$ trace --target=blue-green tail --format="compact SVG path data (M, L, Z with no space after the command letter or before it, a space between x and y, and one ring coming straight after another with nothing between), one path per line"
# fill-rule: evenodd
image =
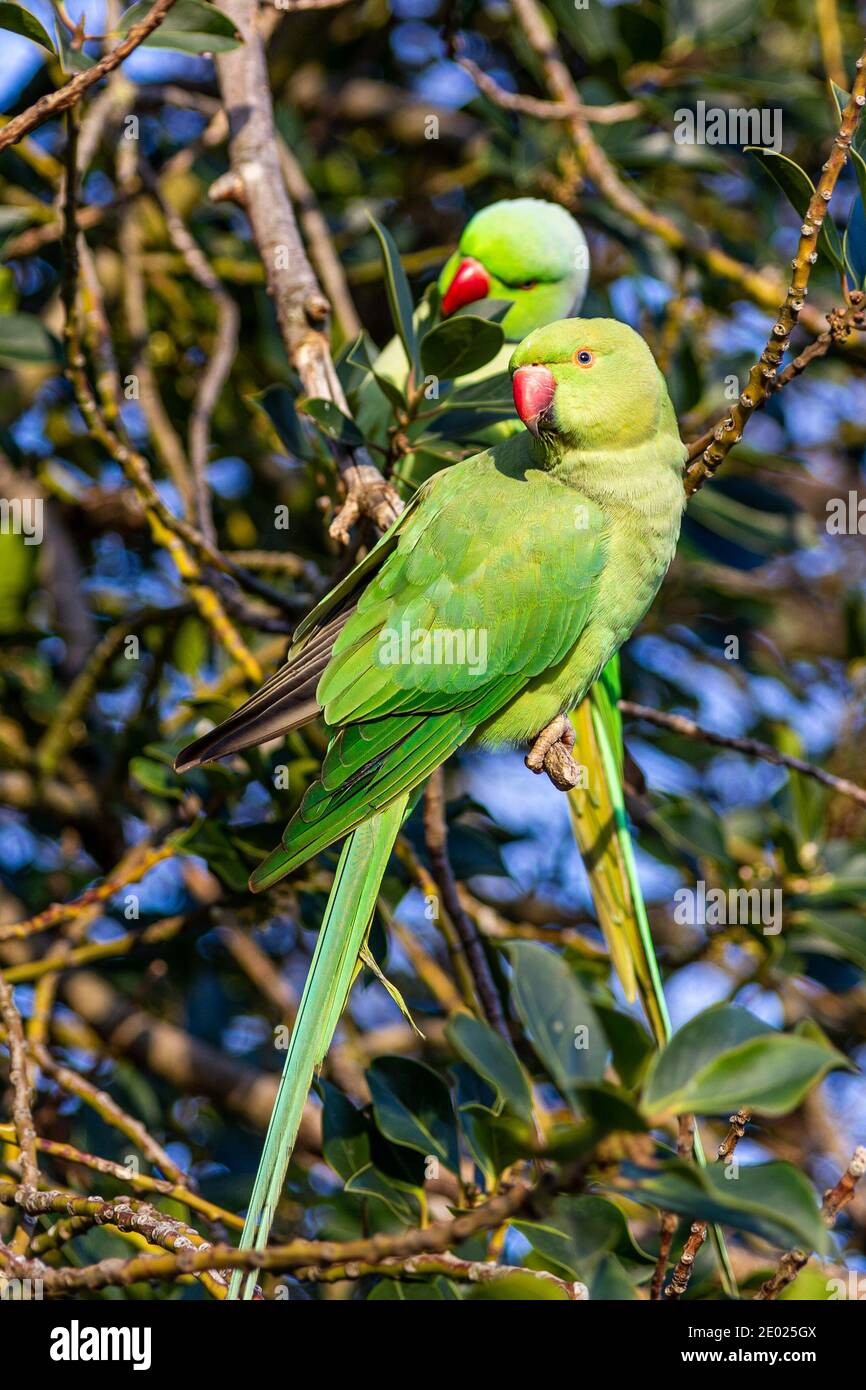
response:
M408 802L408 792L355 830L344 845L298 1011L241 1238L240 1249L262 1249L266 1246L315 1070L320 1065L330 1045L358 969L358 959L368 933L381 884ZM253 1298L256 1275L235 1270L230 1283L229 1299Z
M589 876L598 918L604 932L612 962L630 1000L638 994L658 1048L671 1038L672 1029L661 976L638 875L623 793L623 746L618 702L620 693L619 655L612 659L577 711L571 716L578 738L577 751L597 780L596 785L568 793L573 830ZM723 1234L718 1226L710 1227L724 1290L736 1297L736 1283ZM694 1134L695 1160L703 1167L707 1163L697 1127Z

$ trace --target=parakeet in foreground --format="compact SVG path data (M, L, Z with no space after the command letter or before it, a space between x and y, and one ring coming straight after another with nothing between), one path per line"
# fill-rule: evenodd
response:
M675 552L684 500L682 473L685 454L665 382L642 338L622 323L604 319L565 319L531 333L510 358L514 403L526 430L430 478L371 552L323 599L299 628L286 664L244 707L178 755L178 772L270 739L323 714L332 736L323 765L276 848L252 874L251 888L262 890L347 834L298 1014L241 1242L245 1247L265 1245L314 1071L324 1057L351 987L389 855L412 796L434 769L470 739L488 747L529 742L564 712L574 709L649 607Z
M517 340L552 321L577 312L585 296L589 272L589 250L581 227L562 206L538 199L524 198L496 202L475 214L465 226L457 249L442 269L438 282L443 319L461 312L473 313L481 300L509 300L512 305L502 321L506 341L498 354L483 367L461 378L461 387L489 383L505 371L513 349L507 339ZM669 1027L624 810L622 786L622 734L617 702L620 691L619 656L615 655L582 704L570 715L576 734L575 757L586 772L585 783L568 794L573 831L588 875L594 905L613 963L629 1002L639 994L657 1043L665 1040ZM384 441L391 407L371 377L359 403L358 420L367 435ZM399 338L393 338L376 360L376 373L404 387L410 366ZM469 438L479 444L494 443L524 428L515 418L473 429ZM404 457L399 476L412 488L430 474L427 454Z

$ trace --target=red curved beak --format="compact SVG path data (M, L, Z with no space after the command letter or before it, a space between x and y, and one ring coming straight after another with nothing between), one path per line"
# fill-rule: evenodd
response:
M441 313L443 317L448 317L461 307L488 297L491 283L489 275L481 263L468 257L461 261L452 280L441 301Z
M512 378L512 389L515 406L520 419L533 434L537 436L540 417L550 406L555 394L556 384L554 377L547 367L540 365L532 365L516 368Z

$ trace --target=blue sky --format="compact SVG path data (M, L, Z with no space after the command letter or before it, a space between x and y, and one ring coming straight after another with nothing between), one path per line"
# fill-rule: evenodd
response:
M5 110L13 103L25 84L48 58L47 53L37 44L6 31L0 30L0 109ZM210 61L158 49L138 49L121 67L136 82L166 81L193 74L200 78L202 71L210 68ZM82 14L86 15L88 32L103 33L105 0L68 0L66 10L72 20L77 20ZM36 15L53 39L56 25L53 9L48 0L29 0L25 8Z

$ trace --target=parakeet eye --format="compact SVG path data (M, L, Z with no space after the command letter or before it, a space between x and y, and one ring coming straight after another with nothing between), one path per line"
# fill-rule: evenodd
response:
M586 369L592 366L594 362L594 354L587 348L581 348L574 353L573 358L574 362L582 368Z
M536 280L532 280L522 284L517 287L522 291L527 291L532 290L537 287L538 281Z

